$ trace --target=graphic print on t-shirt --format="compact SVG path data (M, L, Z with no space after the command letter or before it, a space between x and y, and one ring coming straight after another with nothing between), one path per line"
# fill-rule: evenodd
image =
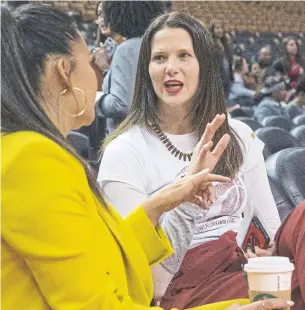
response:
M242 178L242 174L238 173L232 183L216 183L214 184L216 191L216 201L210 208L208 211L204 210L195 218L195 222L196 226L192 242L192 246L198 245L208 241L217 239L222 234L230 230L236 231L238 226L239 226L246 203L246 189Z

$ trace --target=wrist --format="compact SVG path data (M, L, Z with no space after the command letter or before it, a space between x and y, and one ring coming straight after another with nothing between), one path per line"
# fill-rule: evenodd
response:
M159 219L163 212L161 211L162 209L162 204L160 201L160 199L155 199L153 196L149 198L142 203L142 207L147 215L149 219L150 219L154 226L157 226Z

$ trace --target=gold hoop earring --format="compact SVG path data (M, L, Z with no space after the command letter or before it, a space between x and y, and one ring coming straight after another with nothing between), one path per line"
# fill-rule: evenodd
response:
M79 92L83 95L84 99L84 101L85 107L79 112L75 114L72 114L67 112L62 109L62 105L60 101L61 96L65 95L68 91L68 89L63 90L60 94L58 98L59 109L66 115L70 117L71 117L75 118L80 116L83 115L87 107L87 98L84 92L80 89L76 87L73 87L72 89L72 93L74 97L74 99L77 105L77 109L79 109L79 105L76 97L74 93L74 91L78 91Z

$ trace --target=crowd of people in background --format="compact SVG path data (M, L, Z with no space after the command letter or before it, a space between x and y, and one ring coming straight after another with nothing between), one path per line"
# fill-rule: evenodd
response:
M242 106L251 106L256 110L258 106L257 116L258 120L271 115L287 115L285 109L297 101L298 103L295 113L299 112L303 109L301 101L296 99L297 95L297 89L301 88L305 65L304 55L301 55L298 40L292 36L283 37L283 55L278 59L274 59L270 45L263 46L257 54L247 58L235 55L232 45L232 39L223 22L215 19L208 27L213 39L216 51L215 56L218 60L220 73L226 98L227 111L229 112ZM111 132L125 117L132 101L137 63L142 36L149 23L158 15L171 9L171 1L161 2L156 5L152 3L141 5L122 3L114 1L108 4L99 4L97 9L98 39L97 47L100 47L100 38L104 42L109 36L116 41L118 48L114 56L115 61L105 79L102 88L105 94L99 105L107 120L107 134ZM272 107L279 107L279 109L272 109ZM277 87L274 85L282 85ZM127 49L129 54L126 54Z

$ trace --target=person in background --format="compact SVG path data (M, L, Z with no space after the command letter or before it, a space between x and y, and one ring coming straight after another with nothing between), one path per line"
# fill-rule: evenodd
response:
M271 49L268 45L261 48L258 54L257 62L259 66L260 70L260 74L261 78L263 76L266 69L267 68L271 66L272 62L271 53Z
M273 63L273 68L283 76L288 76L290 80L290 85L292 89L295 89L298 82L301 76L304 75L305 66L305 62L304 58L300 55L300 49L298 41L293 37L288 37L285 41L284 46L285 50L284 51L284 56Z
M245 80L244 82L245 76L249 75L249 69L247 61L245 58L237 57L236 57L233 62L234 77L234 81L231 87L231 89L228 98L228 103L230 106L230 103L239 104L242 106L243 99L248 100L249 98L253 99L256 93L256 91L248 88L245 84Z
M229 94L231 85L234 81L232 66L233 58L231 45L228 42L228 38L223 21L216 20L211 23L210 27L210 31L212 35L214 42L217 51L216 56L218 58L219 66L225 94L226 98Z
M101 44L105 43L106 39L109 37L115 40L118 45L122 43L125 39L125 38L118 34L114 33L113 32L110 28L105 25L102 9L103 2L102 1L97 4L96 12L97 18L96 23L98 26L98 30L97 41L96 46L100 48Z
M281 102L285 101L287 94L286 84L284 80L280 76L270 75L264 80L264 85L259 94L262 98L260 102L255 110L254 115L254 119L261 123L266 117L271 116L281 116L290 119L289 115L286 108L281 105Z
M23 6L11 13L7 6L1 6L1 119L2 123L1 156L1 212L1 281L2 285L1 310L23 309L40 310L58 309L65 310L144 310L149 308L153 293L153 286L150 267L173 253L169 242L158 223L160 216L187 200L203 208L209 207L207 198L213 200L213 192L210 183L216 181L229 182L228 178L211 174L205 169L181 179L157 192L144 202L124 221L104 199L90 167L67 142L66 138L69 131L91 123L94 117L94 101L96 90L96 78L91 65L94 60L84 40L69 16L55 9L36 4ZM243 306L239 305L229 308L242 310L273 309L290 305L286 301L277 299ZM201 310L224 310L233 302L208 305ZM210 141L199 150L204 159L208 153ZM224 145L214 157L214 165L225 150ZM218 128L212 125L210 134L214 135ZM249 303L246 299L240 303Z
M97 34L96 47L94 51L94 56L95 60L94 65L95 63L96 67L94 67L97 77L98 83L98 90L100 90L103 84L104 78L107 73L112 60L113 55L118 45L122 43L125 39L120 35L113 32L110 28L105 26L104 18L103 17L102 6L103 2L102 1L97 4L96 13L97 17L96 24L98 25ZM113 39L113 43L111 47L111 56L107 51L107 38ZM104 61L107 60L107 62Z
M113 34L110 28L105 26L104 19L102 15L102 1L97 4L96 13L97 17L96 24L98 25L97 34L97 41L96 46L99 47L100 47L100 43L104 43L107 37L113 37Z
M288 111L291 118L292 119L297 116L301 114L305 114L305 75L303 75L300 79L296 87L296 89L295 98L291 101L288 104Z
M260 72L260 67L259 63L255 62L253 64L252 62L250 73L251 71L252 77L253 75L256 79L256 80L258 84L258 79Z
M132 101L134 89L139 52L143 34L153 19L166 11L166 3L162 1L102 1L102 10L105 26L111 29L112 32L126 38L117 48L113 57L111 65L103 81L103 94L96 107L107 119L107 132L112 132L126 116Z
M139 203L168 184L195 172L202 163L198 151L207 131L216 122L222 122L220 130L213 140L214 147L209 154L209 163L213 162L213 153L217 151L218 143L229 143L214 172L232 177L232 183L224 185L215 183L216 199L212 203L209 210L203 212L193 205L184 203L173 211L165 213L160 222L175 249L175 254L153 268L153 274L156 302L168 309L172 307L183 309L222 300L248 296L248 292L241 268L245 259L239 247L242 243L252 217L252 212L258 214L272 241L281 222L269 185L262 152L264 145L247 125L239 121L225 118L225 108L225 99L213 39L201 22L182 12L174 12L155 19L144 35L140 54L134 100L129 114L122 124L105 140L103 156L98 176L98 180L106 197L122 216L128 216Z

